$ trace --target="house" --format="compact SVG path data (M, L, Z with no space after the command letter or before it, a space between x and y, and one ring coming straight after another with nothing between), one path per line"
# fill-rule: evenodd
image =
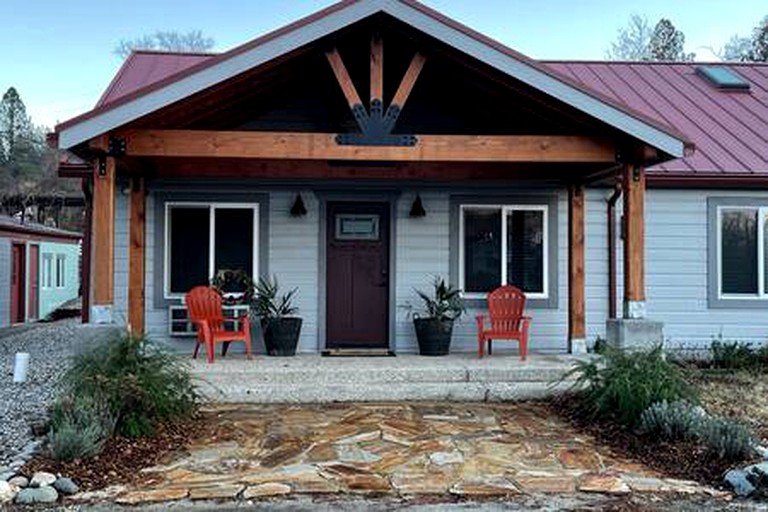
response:
M81 234L32 223L22 224L12 217L0 216L0 282L9 284L0 294L0 328L41 319L66 302L78 298L80 285L80 252Z
M193 286L207 282L217 269L237 268L258 276L276 275L285 288L297 287L304 326L299 350L309 353L340 346L414 351L415 337L407 309L418 304L415 289L425 288L437 274L463 289L470 311L456 327L453 349L471 351L477 346L473 315L484 307L484 294L507 281L525 289L532 321L532 352L582 352L598 335L631 345L666 338L681 344L704 346L716 335L761 343L768 334L768 297L764 247L768 192L768 66L756 64L541 62L529 58L413 0L346 0L227 52L215 55L136 52L127 60L94 109L56 127L57 146L75 156L61 164L60 173L93 183L91 230L86 249L91 321L121 323L188 350L182 295Z

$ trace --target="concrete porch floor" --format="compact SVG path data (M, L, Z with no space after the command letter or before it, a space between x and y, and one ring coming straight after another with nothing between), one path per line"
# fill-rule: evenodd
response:
M342 402L421 401L429 400L450 401L497 401L541 398L564 392L573 382L559 382L577 361L590 356L552 355L531 355L525 363L513 355L496 355L480 359L474 354L465 353L439 357L425 357L409 354L392 357L322 357L318 355L299 355L287 358L257 356L249 361L239 354L217 359L209 365L204 358L196 360L189 359L191 370L205 396L212 401L234 403L319 403Z

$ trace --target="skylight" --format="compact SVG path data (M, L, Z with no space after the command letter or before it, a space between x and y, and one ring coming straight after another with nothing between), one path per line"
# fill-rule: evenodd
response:
M740 91L748 91L751 85L729 68L721 66L700 66L696 68L696 72L707 80L718 89Z

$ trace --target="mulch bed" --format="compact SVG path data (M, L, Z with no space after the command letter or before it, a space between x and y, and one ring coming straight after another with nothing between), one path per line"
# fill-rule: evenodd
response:
M41 454L32 459L23 469L24 474L31 474L37 471L45 471L59 474L71 478L85 491L100 489L116 483L125 485L137 482L143 477L140 470L162 462L167 456L180 452L192 441L203 438L211 432L212 428L211 422L206 420L205 415L198 415L184 422L163 424L158 427L154 436L146 438L136 438L114 437L107 441L101 454L92 458L61 462L53 460Z
M672 442L659 439L653 436L641 435L614 421L594 417L587 413L578 396L568 395L544 404L553 414L558 415L580 431L587 433L612 450L616 455L635 460L669 477L695 481L703 484L721 487L723 474L733 468L742 466L750 461L725 462L712 455L698 443L678 441Z

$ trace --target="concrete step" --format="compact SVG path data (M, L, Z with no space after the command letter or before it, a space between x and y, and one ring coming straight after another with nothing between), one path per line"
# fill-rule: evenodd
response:
M192 371L206 397L219 402L278 403L318 403L360 401L479 401L512 400L539 398L562 392L571 387L573 381L561 382L578 358L567 356L534 356L524 363L515 357L492 357L481 360L467 355L453 355L443 358L429 358L414 356L402 356L395 358L322 358L318 356L300 356L292 358L256 358L250 361L240 358L217 359L211 366L200 360L193 362Z
M442 383L430 382L423 383L367 384L327 384L323 385L303 384L286 384L282 385L250 383L229 383L208 383L200 388L208 400L225 403L297 403L370 402L430 401L479 402L538 399L563 393L570 388L570 383L552 384L540 382L485 382Z

